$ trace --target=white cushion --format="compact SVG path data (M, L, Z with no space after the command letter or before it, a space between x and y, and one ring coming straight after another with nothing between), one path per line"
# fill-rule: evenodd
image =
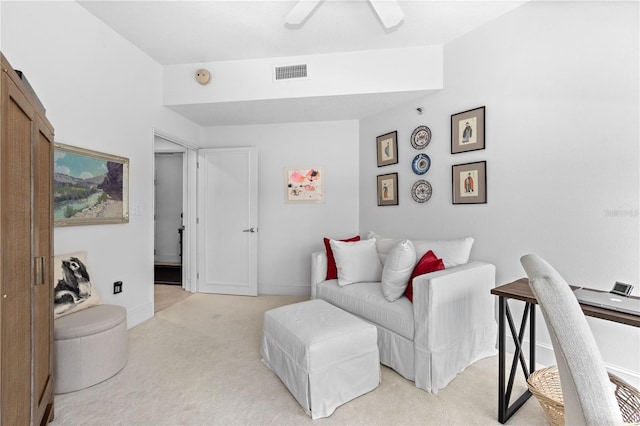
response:
M376 249L378 253L381 262L383 265L386 261L386 258L392 249L404 240L401 238L389 238L383 237L372 231L367 234L367 239L376 239Z
M413 243L408 240L403 240L394 247L389 253L386 259L382 273L382 289L385 299L392 302L398 299L404 294L416 262L416 252Z
M446 268L468 263L474 239L470 237L447 240L412 240L416 251L416 258L420 259L427 251L432 250L438 257L442 259Z
M91 281L86 252L78 252L54 257L54 319L100 304L101 299Z
M369 239L353 242L346 242L330 240L330 244L335 258L337 268L338 280L338 284L342 286L359 282L375 282L381 280L382 267L376 249L376 239Z

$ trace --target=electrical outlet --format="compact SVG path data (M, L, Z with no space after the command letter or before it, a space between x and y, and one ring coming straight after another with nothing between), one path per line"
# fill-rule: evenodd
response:
M122 288L123 284L122 281L116 281L115 283L114 281L113 293L116 294L120 293L124 290Z

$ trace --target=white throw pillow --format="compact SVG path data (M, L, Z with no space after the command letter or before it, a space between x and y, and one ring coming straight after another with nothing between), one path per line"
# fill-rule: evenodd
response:
M367 234L367 239L376 239L376 249L378 253L381 263L385 264L387 257L391 250L404 240L401 238L386 238L379 235L372 231Z
M95 288L92 284L88 265L86 252L78 252L65 255L59 255L54 257L54 318L58 318L65 315L82 310L101 303L101 300Z
M338 278L338 285L343 286L359 282L379 282L381 278L382 267L376 249L376 239L368 239L354 242L346 242L330 240L330 244L335 258Z
M384 296L388 301L392 302L398 299L404 294L416 262L416 254L414 246L412 242L408 240L403 240L394 247L387 256L382 273L382 291Z
M417 259L420 259L427 251L432 250L436 256L442 259L446 268L468 263L474 239L470 237L447 240L413 240Z

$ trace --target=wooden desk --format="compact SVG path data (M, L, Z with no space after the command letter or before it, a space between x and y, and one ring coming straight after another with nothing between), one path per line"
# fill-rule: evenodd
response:
M535 369L535 307L537 301L530 288L528 278L523 278L511 283L492 289L490 293L499 297L499 334L498 339L499 361L499 394L498 421L503 424L522 406L531 395L528 389L510 406L511 394L518 363L519 363L526 379ZM640 327L640 316L632 315L603 308L580 304L585 315L606 320L633 326ZM516 347L511 367L508 384L505 383L506 343L506 335L505 320L510 329ZM519 330L516 330L507 300L513 299L525 302L525 306ZM522 347L527 321L529 322L529 367L527 364ZM580 287L572 286L574 290Z

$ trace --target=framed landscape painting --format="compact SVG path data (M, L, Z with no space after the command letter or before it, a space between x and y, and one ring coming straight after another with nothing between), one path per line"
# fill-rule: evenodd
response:
M54 177L53 181L54 201L54 226L61 226L124 223L129 222L128 189L129 167L129 160L125 158L67 145L56 143L54 147Z

